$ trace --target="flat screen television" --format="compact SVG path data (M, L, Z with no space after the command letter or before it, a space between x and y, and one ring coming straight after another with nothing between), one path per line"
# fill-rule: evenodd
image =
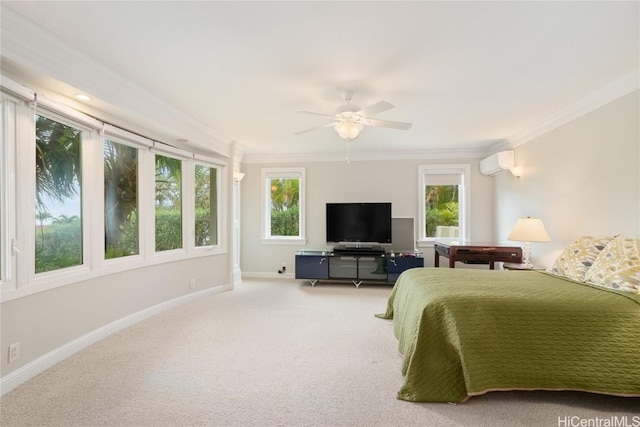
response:
M392 222L391 203L378 203L367 202L363 203L326 203L326 241L336 243L343 242L374 243L389 244L392 240Z

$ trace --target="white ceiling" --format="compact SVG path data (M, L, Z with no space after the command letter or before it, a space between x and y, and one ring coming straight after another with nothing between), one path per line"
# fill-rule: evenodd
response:
M295 137L294 132L326 123L323 118L298 113L300 109L332 114L342 102L341 93L348 88L355 91L354 103L363 107L384 99L397 107L376 117L381 119L414 122L409 131L368 128L351 144L351 150L376 153L471 150L484 150L536 124L618 78L639 69L639 2L403 2L399 1L379 2L230 2L210 1L188 2L114 2L2 1L2 6L10 8L139 89L148 92L201 123L225 143L236 140L246 154L321 153L343 152L345 144L330 127ZM136 113L125 103L112 98L104 108L114 114L127 115L135 127ZM18 71L21 65L5 58L3 69ZM99 83L84 83L81 89L100 93Z

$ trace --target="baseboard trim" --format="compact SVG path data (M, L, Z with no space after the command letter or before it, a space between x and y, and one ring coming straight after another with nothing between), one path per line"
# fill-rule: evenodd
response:
M83 349L117 332L162 312L200 298L234 289L232 284L225 284L195 292L167 301L132 314L117 320L84 335L64 345L59 347L5 376L0 379L0 395L4 395L32 378Z
M268 279L295 279L294 273L282 273L260 272L250 272L242 271L242 278Z

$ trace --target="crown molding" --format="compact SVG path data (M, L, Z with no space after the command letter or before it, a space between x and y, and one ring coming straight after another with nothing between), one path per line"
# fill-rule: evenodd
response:
M420 151L402 151L388 152L384 151L368 152L351 152L347 157L346 152L302 153L256 154L245 153L243 157L242 163L249 164L297 163L322 162L345 162L393 160L424 160L447 159L478 159L487 156L491 152L485 147L473 148L449 149Z
M172 135L178 134L201 150L228 156L229 146L228 138L208 127L116 73L85 54L74 49L58 38L32 23L9 8L3 6L1 34L2 44L2 56L31 71L60 81L134 115L138 115L140 111L144 111L146 117L153 121L153 132L166 135L169 142L175 139Z
M611 82L574 103L550 115L538 122L528 127L513 135L505 141L501 141L491 147L493 152L508 148L514 148L538 137L575 119L599 108L617 99L636 91L640 88L640 69L636 69L631 72Z

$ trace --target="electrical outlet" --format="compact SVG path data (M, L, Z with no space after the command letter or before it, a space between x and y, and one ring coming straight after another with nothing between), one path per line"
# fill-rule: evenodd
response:
M281 268L278 270L278 274L283 274L286 270L286 263L282 262L281 264Z
M19 359L19 352L20 346L19 342L17 343L11 344L9 347L8 362L11 363Z
M190 279L189 286L192 290L193 289L196 287L196 281L193 277L192 279Z

